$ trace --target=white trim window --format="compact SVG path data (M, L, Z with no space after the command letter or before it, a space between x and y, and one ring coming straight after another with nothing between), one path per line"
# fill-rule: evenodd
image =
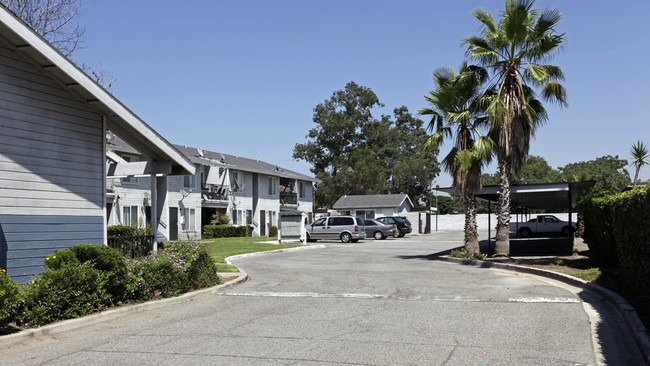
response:
M129 226L137 226L138 224L138 206L123 206L122 209L122 225Z
M234 192L242 192L243 190L243 173L239 171L232 171L232 181L231 185Z
M187 176L183 176L183 187L186 188L195 188L195 176L193 175L185 175Z
M193 208L186 208L185 211L186 215L185 220L185 228L183 228L187 231L196 231L196 210Z
M305 182L299 182L299 197L301 198L305 198L306 196L306 186Z
M270 177L268 179L268 195L274 196L277 195L278 184L277 179L278 178Z

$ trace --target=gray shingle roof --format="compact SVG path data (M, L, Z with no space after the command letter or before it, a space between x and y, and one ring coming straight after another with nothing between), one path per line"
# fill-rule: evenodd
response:
M407 194L381 194L379 195L356 195L342 196L333 206L334 209L345 209L368 208L382 208L399 207L406 199L411 206L413 205Z
M271 164L260 160L245 158L217 152L201 150L202 156L197 148L180 145L173 145L194 163L206 165L221 166L237 170L271 175L280 177L313 182L321 182L318 179Z

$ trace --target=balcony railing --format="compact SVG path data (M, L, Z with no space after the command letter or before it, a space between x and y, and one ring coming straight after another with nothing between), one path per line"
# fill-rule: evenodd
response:
M287 192L281 192L280 195L280 203L283 205L296 205L298 204L298 200L297 193Z
M227 200L228 198L227 188L221 188L217 186L204 186L202 189L202 194L206 199L211 200Z
M107 238L107 243L109 247L116 249L122 252L123 256L129 258L141 258L153 251L154 237L153 235L142 235L140 236L111 236Z

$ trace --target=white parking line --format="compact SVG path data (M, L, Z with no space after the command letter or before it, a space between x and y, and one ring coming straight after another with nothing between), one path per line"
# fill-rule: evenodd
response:
M308 292L223 292L216 295L223 296L260 297L307 298L338 298L361 299L391 299L390 296L378 294L344 293L338 294ZM431 297L423 296L414 296L412 297L394 297L393 299L403 301L424 301L447 302L502 302L525 303L580 303L580 300L573 298L546 298L542 297L528 298L488 299L481 299L473 297L465 297L459 296L447 297L435 296Z

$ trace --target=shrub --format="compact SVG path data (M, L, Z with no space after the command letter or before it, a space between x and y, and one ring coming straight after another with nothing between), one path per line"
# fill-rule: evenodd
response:
M19 288L15 281L12 280L6 273L5 269L0 269L0 325L7 324L13 320L15 311L15 305L18 301Z
M272 237L277 237L278 235L278 227L276 226L270 225L269 228L269 236Z
M216 266L202 244L198 242L178 242L171 243L163 249L151 256L140 260L134 260L128 259L129 275L133 279L129 288L131 298L136 301L143 301L160 297L176 296L189 290L215 285L220 282L216 272Z
M246 227L249 231L248 236L252 235L253 228L250 226L239 226L217 225L205 225L203 229L203 238L208 239L216 238L235 237L242 237L246 236Z
M87 264L96 269L103 272L107 278L106 289L108 296L108 301L107 305L116 305L121 303L125 298L127 291L127 283L129 279L127 275L128 269L125 261L120 252L112 248L102 245L82 244L73 246L62 251L56 251L51 255L45 258L45 268L52 270L59 270L66 266L76 266L80 264Z
M148 225L146 228L140 228L136 226L118 225L112 226L107 226L107 236L111 237L112 236L132 236L147 235L151 235L151 229Z
M616 242L613 233L612 224L611 209L612 199L616 196L616 192L609 190L603 191L594 191L582 197L579 202L579 210L584 220L585 226L583 235L587 240L589 246L590 256L600 263L609 266L614 266L617 262Z
M479 252L471 252L467 249L462 249L464 250L454 250L450 253L450 257L460 258L464 258L474 260L484 260L487 256Z
M22 294L23 300L17 308L16 323L21 326L31 327L44 324L58 320L80 317L105 308L109 301L109 295L106 291L108 278L105 272L95 269L92 265L83 263L78 265L64 265L56 270L48 270L44 272L25 288Z

